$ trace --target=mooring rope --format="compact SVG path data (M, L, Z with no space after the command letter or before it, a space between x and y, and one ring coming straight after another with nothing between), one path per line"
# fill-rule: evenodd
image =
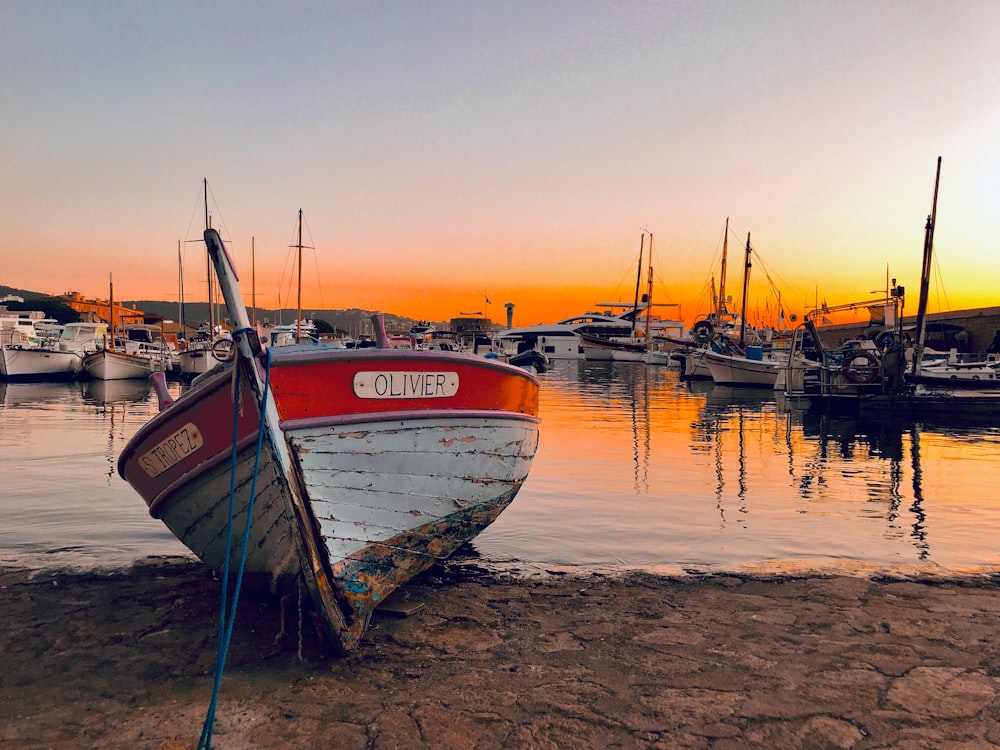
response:
M232 602L227 605L228 595L229 561L232 542L232 532L236 487L238 428L241 407L239 393L238 363L234 362L233 423L231 474L226 536L226 548L222 579L222 589L220 605L220 621L217 648L215 673L212 696L198 745L198 750L211 750L211 743L221 682L235 620L238 600L245 568L261 453L266 424L265 411L270 385L271 351L267 349L264 385L259 406L260 417L255 457L243 536L240 560L233 592Z

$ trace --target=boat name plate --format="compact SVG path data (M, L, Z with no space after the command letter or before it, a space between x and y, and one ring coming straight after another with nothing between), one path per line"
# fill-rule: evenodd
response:
M445 398L455 396L459 386L458 372L399 371L363 371L355 374L353 381L353 391L358 398L379 399Z
M198 427L193 423L189 422L141 456L138 461L147 475L151 477L157 476L202 448L204 444L204 438Z

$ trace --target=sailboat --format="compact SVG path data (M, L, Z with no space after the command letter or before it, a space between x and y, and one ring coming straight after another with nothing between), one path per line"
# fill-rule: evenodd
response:
M728 258L729 218L727 216L723 233L723 242L719 275L719 285L717 293L713 275L711 286L711 296L715 307L708 313L695 320L689 332L688 341L682 340L675 342L681 346L677 356L682 362L682 376L687 380L713 380L712 373L708 366L705 356L706 352L713 348L723 353L736 353L733 343L734 332L740 324L740 316L729 309L730 298L726 293Z
M302 240L303 220L303 211L300 207L297 218L297 243L290 247L296 250L297 284L296 307L296 317L294 323L277 325L267 328L265 332L269 339L268 343L273 346L279 346L317 341L317 329L315 323L311 320L304 320L302 313L302 249L313 249L304 245Z
M677 338L683 336L683 321L668 321L652 317L653 268L651 260L648 266L647 292L640 297L643 258L646 232L642 232L635 290L635 298L627 317L631 327L627 335L616 335L612 332L577 332L585 359L601 361L613 360L620 361L648 361L654 348L654 337L668 338L668 332ZM653 252L653 235L649 233L650 260ZM676 307L673 303L661 306ZM603 302L603 306L615 306Z
M233 264L216 229L208 228L203 234L234 328L235 357L222 368L199 379L176 400L171 400L162 377L154 376L163 409L138 431L119 456L118 472L144 499L152 516L159 519L199 558L220 575L238 568L244 583L278 595L303 587L330 646L348 651L361 641L374 610L400 586L477 535L511 503L527 477L538 444L538 380L527 371L496 360L456 353L388 348L381 316L374 317L379 347L351 350L321 344L266 347L249 321Z
M705 350L703 360L716 384L732 386L757 386L773 388L778 377L780 368L787 360L787 353L777 354L771 351L766 352L762 346L746 346L746 321L747 298L750 272L752 267L751 256L752 251L749 232L746 241L739 343L737 352L721 352L710 349Z
M178 367L182 379L189 380L208 371L220 363L219 356L225 356L223 349L228 349L228 344L220 346L220 353L217 357L213 349L216 339L216 304L214 300L214 275L211 259L206 255L206 264L207 294L209 319L206 330L187 340L184 347L178 354ZM207 178L203 178L204 228L208 229L211 225L209 211ZM181 319L184 320L183 303L184 290L183 283L183 265L179 245L178 249L179 273L179 282L181 301Z
M926 222L916 325L916 339L910 353L899 320L896 335L888 338L879 369L881 392L873 393L863 392L859 394L859 408L861 412L882 414L902 412L919 415L946 415L953 417L962 415L1000 419L1000 389L985 380L977 386L966 382L958 383L944 382L937 384L921 376L927 323L927 311L932 268L933 240L936 223L936 213L942 159L938 156L931 211Z
M104 346L86 355L83 360L82 367L90 378L102 380L117 380L146 378L156 369L164 369L154 367L154 359L149 355L129 352L123 348L119 349L116 344L116 329L113 281L109 273L109 333L105 340Z

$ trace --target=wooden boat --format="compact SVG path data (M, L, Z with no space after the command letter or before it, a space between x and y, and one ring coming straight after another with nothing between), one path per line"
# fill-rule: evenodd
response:
M610 338L583 333L577 334L581 341L585 359L593 361L607 361L611 360L624 361L642 361L649 348L649 344L645 338L632 337Z
M710 370L713 381L720 385L762 387L773 388L778 377L779 372L785 361L784 357L765 352L759 347L747 347L747 355L737 355L723 354L709 349L704 352L704 362Z
M115 341L117 334L115 324L115 313L113 287L113 282L109 276L109 312L108 325L110 330L104 341L97 346L96 350L84 355L81 369L89 377L101 380L145 379L158 368L154 367L154 363L149 355L129 352L127 348L117 349Z
M104 348L85 356L83 360L83 368L88 376L95 379L106 380L145 379L154 371L154 363L150 356L130 353Z
M172 403L161 378L156 375L163 409L131 439L119 459L118 470L173 533L214 571L239 564L239 544L227 545L227 528L242 536L250 518L244 581L276 593L303 583L331 645L347 651L361 640L374 609L402 584L477 535L509 505L527 477L538 441L538 380L527 371L495 360L455 353L379 348L352 350L315 345L264 348L248 320L232 264L215 229L207 229L204 236L235 328L236 356L228 367L204 375ZM226 523L231 496L233 523Z

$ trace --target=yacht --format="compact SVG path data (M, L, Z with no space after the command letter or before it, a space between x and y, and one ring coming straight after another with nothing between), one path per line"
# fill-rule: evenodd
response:
M559 322L505 330L498 334L495 339L496 346L507 355L514 355L534 349L544 354L550 359L583 359L585 355L581 335L590 336L612 341L632 341L645 335L647 324L653 337L664 335L679 336L683 334L683 323L678 320L668 320L646 314L647 304L644 299L638 306L628 305L626 311L617 315L611 312L590 312L564 319ZM606 307L626 307L618 303Z
M584 355L582 341L578 334L582 333L605 336L626 337L632 334L633 321L607 313L590 312L564 319L559 322L505 330L497 335L496 344L506 354L513 355L532 350L540 351L550 359L582 359Z

